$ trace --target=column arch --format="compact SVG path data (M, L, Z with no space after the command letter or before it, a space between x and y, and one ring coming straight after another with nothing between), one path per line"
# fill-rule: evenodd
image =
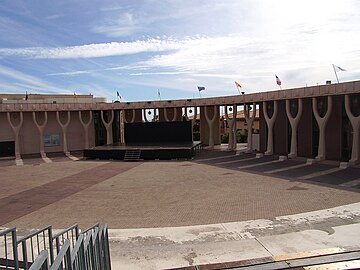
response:
M237 111L237 106L235 103L232 107L233 116L230 120L228 109L229 110L228 106L225 106L225 114L227 121L229 124L229 133L228 150L231 151L236 150L237 146L236 131Z
M273 113L271 117L269 116L268 112L267 101L263 101L263 108L264 106L263 112L266 123L268 128L267 141L267 151L266 149L265 155L272 155L274 151L274 135L273 129L275 121L277 116L278 108L277 104L277 100L274 100L273 103Z
M318 104L316 96L312 98L312 105L313 113L318 125L319 129L319 140L318 153L315 159L319 161L325 159L326 157L326 137L325 132L326 126L332 111L332 98L331 96L327 96L327 110L324 116L320 116L318 109Z
M127 116L130 114L128 114L129 110L124 110L124 122L127 123L133 123L135 120L136 115L135 110L136 109L132 109L131 112L132 112L131 119L130 121L127 120Z
M63 136L63 151L65 154L66 155L70 155L70 152L68 151L67 138L67 129L71 119L71 116L70 111L66 111L67 118L65 123L62 123L60 117L60 113L59 111L56 111L56 114L57 120L62 130ZM65 113L65 112L60 112L64 114L61 115L65 115Z
M216 120L220 120L218 118L218 113L217 106L215 105L213 105L214 111L213 116L210 120L208 113L209 106L206 106L205 109L205 118L207 122L209 129L209 149L213 149L214 147L214 128Z
M7 119L14 133L15 137L15 156L16 160L21 161L21 156L20 151L21 153L20 146L20 138L19 134L22 127L23 121L23 112L19 112L19 121L17 124L12 122L11 117L11 113L16 120L17 117L15 113L13 113L7 112Z
M38 128L39 134L39 141L40 145L39 146L40 150L40 154L42 158L46 158L47 157L45 152L43 134L44 134L44 130L48 120L47 111L44 111L44 120L42 124L39 123L37 117L37 112L35 111L32 112L33 121L37 128Z
M82 111L80 111L78 112L79 116L79 119L84 129L85 139L84 145L85 149L89 148L90 147L89 138L89 127L92 122L93 116L92 111L89 111L89 117L88 122L85 122L82 116Z
M107 135L107 139L106 144L111 144L112 142L112 125L114 118L114 111L112 110L106 112L111 112L110 115L110 120L109 118L107 123L104 118L104 112L105 111L101 110L101 116L102 122L104 125L106 129Z
M253 147L253 124L256 117L256 103L253 103L252 106L252 114L250 117L250 105L248 104L244 104L244 115L247 126L247 147L246 152L251 154Z
M146 110L148 109L143 109L143 114L144 122L150 122L147 118L147 112L151 112L149 114L152 112L148 111Z
M164 108L164 117L166 122L172 121L170 122L172 122L176 120L177 116L177 112L176 108L170 108L173 109L174 115L173 113L173 118L170 120L168 116L168 109L171 109L169 108Z
M298 99L296 100L298 104L298 108L295 118L293 115L291 111L291 101L287 99L286 102L286 113L291 126L291 143L290 152L288 155L289 158L293 158L297 157L297 148L298 150L297 143L297 131L299 122L302 115L303 107L303 101L302 99Z

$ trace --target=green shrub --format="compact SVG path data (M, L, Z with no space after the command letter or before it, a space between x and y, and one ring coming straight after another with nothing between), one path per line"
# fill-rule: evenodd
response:
M194 132L193 135L193 141L200 141L200 132Z
M228 143L229 141L229 133L227 132L221 135L221 143Z

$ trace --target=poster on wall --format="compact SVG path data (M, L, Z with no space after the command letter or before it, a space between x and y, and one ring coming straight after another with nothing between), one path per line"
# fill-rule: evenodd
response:
M59 146L60 144L60 138L59 134L46 134L43 136L44 146Z

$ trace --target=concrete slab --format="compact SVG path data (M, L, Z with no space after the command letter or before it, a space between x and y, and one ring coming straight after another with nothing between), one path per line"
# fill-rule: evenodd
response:
M334 233L330 234L326 232L318 230L309 230L291 233L261 237L257 238L260 243L274 256L283 255L289 253L296 253L317 250L335 248L339 248L345 250L359 249L360 247L359 238L360 224L352 224L337 227L333 227Z
M262 258L266 257L278 261L288 259L302 258L356 249L360 248L360 244L357 235L360 228L360 202L349 205L294 215L278 217L273 220L262 219L239 222L180 227L137 229L113 230L109 231L112 258L112 262L115 269L160 269L193 265L201 265ZM332 233L328 233L326 230L304 229L304 223L325 227L335 224L333 218L339 218L351 220L351 224L331 226Z

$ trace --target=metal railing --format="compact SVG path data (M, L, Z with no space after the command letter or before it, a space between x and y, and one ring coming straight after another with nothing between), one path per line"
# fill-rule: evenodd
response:
M10 228L12 229L7 229L0 231L0 269L10 270L13 269L19 269L18 259L17 252L17 244L16 229L14 228Z
M57 255L58 254L63 243L65 239L69 240L71 248L74 248L76 242L79 236L79 228L77 224L75 224L70 227L59 232L54 235L53 235L52 239L53 241L53 245L55 245L55 249Z
M20 269L33 270L111 270L111 266L108 237L108 229L106 225L101 225L97 224L93 226L81 233L76 224L68 228L53 235L51 227L47 227L36 231L16 241L16 228L0 231L0 270L16 270Z
M39 255L40 255L41 251L47 251L49 255L51 264L54 260L54 257L52 239L52 228L53 227L49 226L42 229L37 230L26 236L21 238L22 239L17 240L18 258L19 264L19 268L22 269L28 270L31 265Z

